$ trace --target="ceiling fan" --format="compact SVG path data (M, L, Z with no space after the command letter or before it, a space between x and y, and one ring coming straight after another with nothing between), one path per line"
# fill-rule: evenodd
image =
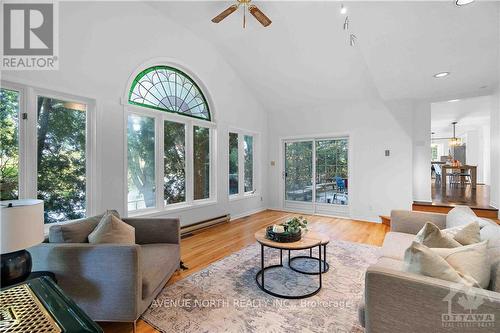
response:
M248 10L252 16L253 16L265 27L269 26L272 22L256 5L250 4L251 0L236 0L237 2L228 8L212 19L212 22L217 23L221 22L221 21L234 12L241 6L243 6L243 27L246 28L246 11Z

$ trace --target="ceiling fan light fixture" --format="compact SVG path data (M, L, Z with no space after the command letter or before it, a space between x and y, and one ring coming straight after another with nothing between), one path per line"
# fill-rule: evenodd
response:
M218 23L237 10L239 6L238 4L233 4L235 5L232 5L228 8L215 17L211 20L214 23Z
M459 6L464 6L472 3L476 0L456 0L455 5L461 7Z
M249 5L248 8L249 11L252 16L253 16L265 27L269 26L272 22L261 10L254 5Z

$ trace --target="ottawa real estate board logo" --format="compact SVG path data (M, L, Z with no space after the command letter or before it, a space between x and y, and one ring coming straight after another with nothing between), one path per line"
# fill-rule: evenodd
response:
M45 2L37 2L31 3L2 1L2 26L3 30L2 37L2 48L0 70L54 70L58 69L58 46L57 3Z

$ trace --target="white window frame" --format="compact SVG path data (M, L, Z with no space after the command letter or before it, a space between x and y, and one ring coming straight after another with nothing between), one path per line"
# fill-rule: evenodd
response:
M227 194L230 201L238 200L256 196L258 195L258 176L256 160L259 152L258 145L259 135L257 132L230 127L227 132L227 155L228 157L226 165L227 170L226 174L228 183L226 187ZM229 133L233 133L238 135L238 193L234 194L229 194ZM249 136L253 137L252 175L253 187L252 191L245 192L244 188L245 174L244 145L244 136Z
M127 216L159 215L163 212L171 212L180 211L196 207L208 205L212 205L217 203L217 154L216 150L217 144L217 128L216 123L187 116L177 114L166 111L162 111L136 105L128 104L128 99L126 105L124 102L124 174L125 178L124 195L124 205ZM146 208L128 211L128 151L127 128L128 116L132 114L140 116L154 117L155 123L155 179L156 187L155 191L156 199L156 207ZM164 150L164 121L168 121L185 124L185 157L186 201L180 203L176 203L165 205L163 191L164 170L163 166ZM194 126L204 127L209 129L210 143L209 147L210 165L210 171L209 198L194 200L194 185L193 154L194 150L193 143L193 130Z
M20 95L19 122L19 199L37 198L37 178L38 174L37 165L37 97L40 96L52 98L84 104L87 106L86 115L86 150L85 154L86 166L86 216L91 216L96 214L96 154L96 101L93 99L38 87L26 84L10 82L1 80L0 85L2 88L19 91ZM23 119L23 113L27 114L27 119Z

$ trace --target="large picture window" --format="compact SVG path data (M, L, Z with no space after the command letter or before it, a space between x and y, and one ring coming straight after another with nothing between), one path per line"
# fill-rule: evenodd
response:
M89 213L93 213L90 197L92 187L90 182L92 151L88 143L92 141L93 124L89 107L92 101L19 84L9 84L2 81L0 92L0 200L9 200L35 197L44 201L44 213L45 223L60 222L84 217Z
M87 108L85 104L43 96L37 96L37 197L44 201L46 223L65 221L85 217L86 209L86 116Z
M127 109L127 180L128 184L127 199L128 211L135 215L152 210L175 209L181 206L198 204L214 199L214 175L213 138L215 131L215 125L211 120L208 104L201 90L194 80L178 69L166 66L153 66L139 73L132 82L130 89Z
M155 119L153 118L130 114L128 118L127 126L128 162L128 210L134 210L148 208L153 208L156 206L155 185Z

